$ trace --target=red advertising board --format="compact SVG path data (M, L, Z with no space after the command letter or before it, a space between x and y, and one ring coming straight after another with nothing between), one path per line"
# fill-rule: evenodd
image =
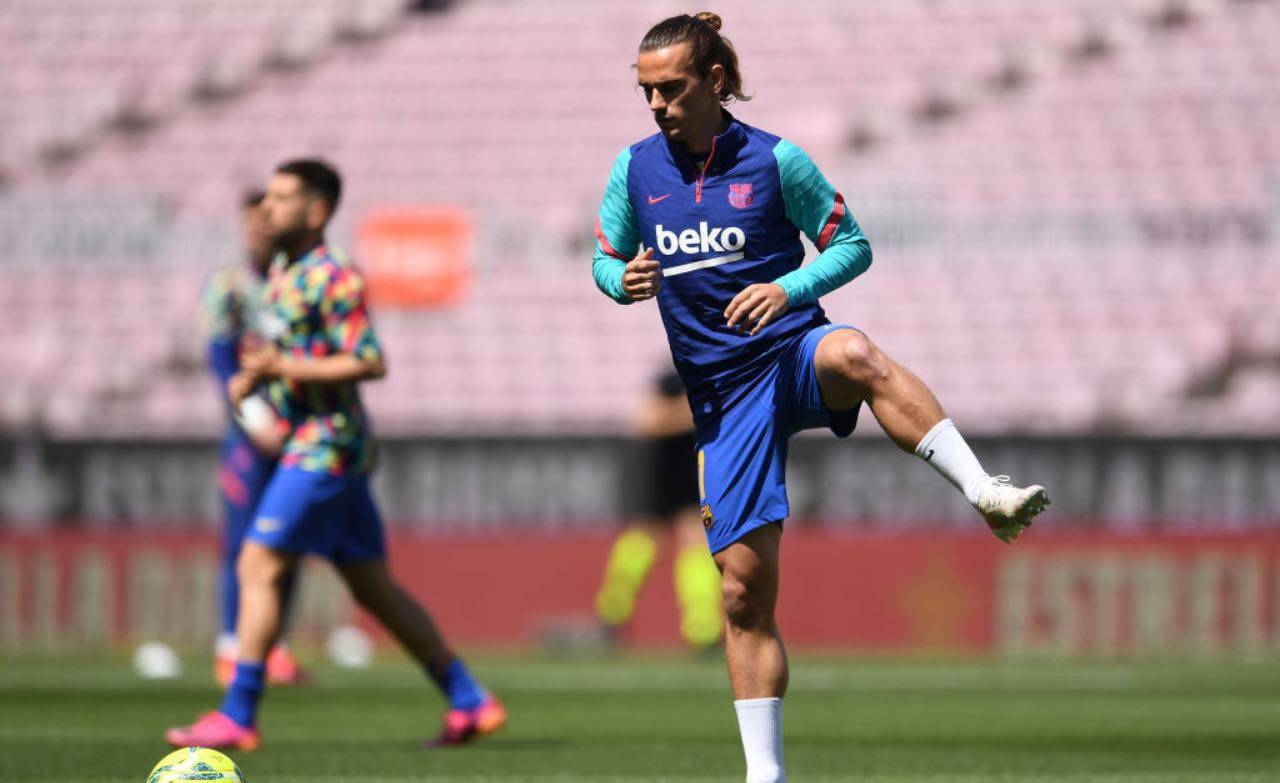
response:
M1161 654L1252 654L1280 648L1280 534L1030 536L1010 548L986 536L942 534L856 535L801 528L785 535L779 614L784 635L793 646L889 651L1040 653L1107 656ZM211 535L63 532L40 535L0 534L0 651L114 644L145 638L166 638L179 643L202 644L212 636L216 613L216 539ZM478 536L395 536L392 565L409 590L429 605L450 637L464 644L529 645L554 624L589 620L609 541L607 536L513 533ZM314 635L356 616L332 571L319 563L307 565L295 627L298 635ZM679 639L669 558L655 569L641 597L630 633L638 645L676 645Z
M408 308L435 307L455 302L465 294L470 281L473 232L471 221L462 209L451 206L388 206L372 210L363 217L357 230L357 257L365 273L371 302L376 305Z

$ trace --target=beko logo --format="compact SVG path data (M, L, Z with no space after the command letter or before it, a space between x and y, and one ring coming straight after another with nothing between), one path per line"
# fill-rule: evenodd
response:
M734 251L741 250L745 245L745 235L742 229L737 227L709 228L707 221L702 221L696 230L692 228L686 229L678 234L673 231L666 231L661 223L656 226L657 249L666 256L674 255L677 251L688 254Z

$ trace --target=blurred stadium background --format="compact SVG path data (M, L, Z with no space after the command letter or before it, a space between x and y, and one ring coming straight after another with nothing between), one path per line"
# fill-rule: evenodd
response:
M211 270L239 260L238 198L284 158L319 154L343 171L347 192L332 235L368 272L391 373L365 391L384 448L376 488L396 535L395 562L461 643L528 647L550 625L589 614L610 534L627 515L628 413L669 359L655 308L620 308L596 292L588 272L595 213L613 155L653 130L628 67L644 29L669 13L700 10L667 2L315 0L13 0L0 4L0 368L0 651L90 650L158 637L202 651L215 630L216 447L223 416L199 338L198 291ZM946 484L889 444L868 416L852 442L805 436L793 444L782 622L796 647L975 653L1274 655L1280 645L1280 19L1280 3L1261 0L898 0L892 3L722 0L713 6L740 52L751 101L734 112L805 147L843 193L876 249L871 272L824 302L833 318L858 325L931 384L988 465L1049 486L1055 505L1024 544L1000 546ZM296 632L303 641L347 620L348 607L323 569L311 569ZM633 634L638 644L677 644L669 575L661 575L644 596Z

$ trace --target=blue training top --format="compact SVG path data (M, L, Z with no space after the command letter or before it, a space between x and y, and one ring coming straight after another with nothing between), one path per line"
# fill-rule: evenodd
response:
M817 299L848 282L871 266L871 247L837 192L800 147L729 117L729 127L714 139L706 161L695 161L682 145L656 134L621 151L613 165L598 218L593 273L598 288L621 304L630 303L622 288L623 266L644 249L651 247L664 275L657 299L675 363L693 402L728 396L774 359L788 341L828 321ZM723 313L735 296L751 284L771 282L779 284L788 295L789 309L753 337L730 328ZM805 268L801 231L821 253Z

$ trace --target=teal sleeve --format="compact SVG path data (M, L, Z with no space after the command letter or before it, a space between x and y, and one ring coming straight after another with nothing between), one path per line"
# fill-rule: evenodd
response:
M782 140L773 148L780 176L787 217L818 249L820 255L809 264L779 277L774 282L783 288L791 305L810 303L846 284L869 268L872 258L870 244L846 207L842 195L836 191L805 152L790 142Z
M617 156L610 174L595 229L596 242L593 263L593 274L597 287L605 294L622 304L630 304L632 300L623 292L622 280L625 264L633 258L638 250L640 242L634 209L629 199L627 185L627 176L631 155L630 148L624 150Z

